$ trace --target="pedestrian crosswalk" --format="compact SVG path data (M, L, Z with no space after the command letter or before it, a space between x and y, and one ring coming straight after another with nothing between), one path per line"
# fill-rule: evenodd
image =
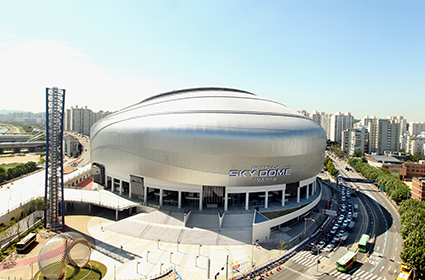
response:
M356 271L352 274L343 273L335 269L335 270L328 274L338 279L347 280L386 280L386 278L381 276L376 275L366 271L360 269Z
M333 271L328 273L328 275L332 276L336 279L349 280L386 280L386 278L360 269L357 270L352 273L344 273L334 269ZM317 260L320 260L320 262L324 262L327 257L319 255L312 255L310 251L302 251L290 258L290 260L299 264L303 265L307 267L311 267L318 264Z
M298 253L289 259L292 261L308 267L310 267L318 264L317 260L320 260L321 263L322 261L327 258L324 256L316 255L312 255L310 251L303 251L299 253Z
M367 261L367 263L369 263L373 265L377 265L375 264L380 261L383 258L376 252L375 252L371 255L370 255Z

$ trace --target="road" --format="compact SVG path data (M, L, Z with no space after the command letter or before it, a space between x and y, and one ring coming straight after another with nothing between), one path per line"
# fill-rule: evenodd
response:
M72 159L69 159L66 164L67 167L72 162L79 162L77 167L82 167L90 163L90 140L88 136L74 132L66 132L66 134L69 134L77 138L79 142L82 146L82 151L80 156L79 157L80 161L76 161Z
M401 260L399 256L401 250L403 241L400 232L400 220L397 209L394 206L385 196L383 192L377 190L375 186L368 184L350 183L354 188L358 189L359 197L365 203L368 213L371 218L371 225L373 225L373 235L375 239L370 249L370 256L368 257L361 252L358 259L361 264L363 262L362 269L389 279L396 279L400 268ZM333 162L343 175L353 178L361 178L363 177L355 172L345 171L346 162L337 160Z
M396 279L399 272L401 261L399 255L402 248L402 239L399 230L400 226L398 213L396 209L383 193L378 191L372 184L347 183L353 189L352 200L353 206L358 204L358 217L356 221L356 225L351 232L344 246L339 247L338 249L331 253L322 252L319 256L313 255L305 248L294 255L286 262L281 266L281 270L268 277L267 279L356 279L374 280ZM336 270L335 266L335 262L349 250L355 250L357 247L356 243L364 232L372 236L367 253L358 252L358 257L356 265L349 273L342 273ZM345 170L346 162L338 160L334 160L335 167L340 170L340 174L344 177L361 178L359 174ZM340 192L334 192L334 202L337 198ZM334 189L339 191L337 187Z

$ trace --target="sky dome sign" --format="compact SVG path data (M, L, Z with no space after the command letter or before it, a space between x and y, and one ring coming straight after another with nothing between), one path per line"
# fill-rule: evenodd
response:
M247 178L251 179L251 182L277 182L278 177L287 176L291 174L291 168L280 168L280 165L269 165L263 166L252 166L250 170L249 169L241 170L229 170L229 178Z

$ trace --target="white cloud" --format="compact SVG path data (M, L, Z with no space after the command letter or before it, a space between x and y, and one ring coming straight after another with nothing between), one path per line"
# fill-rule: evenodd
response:
M45 111L45 88L55 86L66 89L66 95L65 104L66 108L77 105L82 106L86 105L94 111L103 110L117 110L135 103L153 94L161 92L163 88L158 82L147 78L134 76L129 77L98 66L91 62L91 57L70 45L69 43L57 40L42 40L32 39L24 41L15 41L14 44L0 43L0 75L1 79L0 88L1 100L0 109L16 109L36 112Z

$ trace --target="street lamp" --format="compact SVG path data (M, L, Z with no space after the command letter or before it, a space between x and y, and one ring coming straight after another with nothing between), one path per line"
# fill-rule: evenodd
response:
M173 252L170 252L170 262L172 265L172 260L171 260Z
M254 266L254 253L255 251L254 248L260 245L258 243L257 244L258 240L257 238L256 242L252 242L252 247L251 262L251 270Z
M149 262L148 260L148 256L150 252L148 249L146 257L146 261Z
M202 255L200 254L202 245L200 243L199 248L199 253L197 254Z
M304 218L305 220L305 227L304 234L306 238L306 221L309 220L313 220L311 221L315 222L317 221L312 218Z

